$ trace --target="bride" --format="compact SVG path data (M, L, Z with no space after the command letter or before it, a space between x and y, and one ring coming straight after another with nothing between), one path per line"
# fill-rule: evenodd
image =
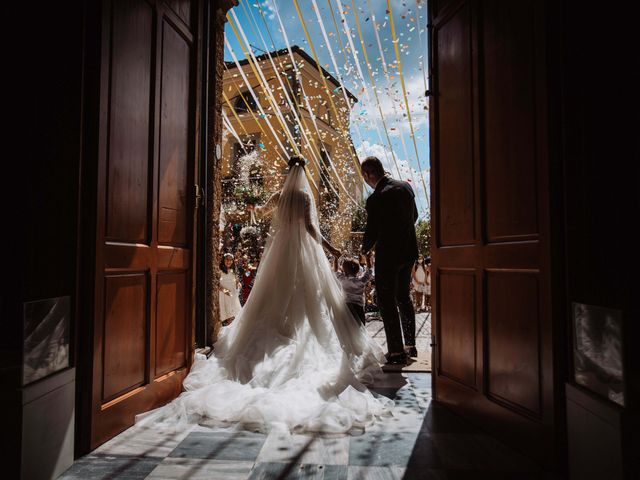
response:
M255 209L258 215L273 214L270 232L251 295L236 319L216 343L211 358L198 355L183 385L185 391L175 400L158 411L163 421L197 421L203 419L209 423L268 431L277 426L298 432L344 433L370 425L379 417L390 413L393 401L368 391L364 384L371 383L385 360L381 347L369 336L361 323L352 316L322 248L338 253L320 234L316 210L305 173L305 159L292 156L288 175L281 191L273 195L265 205Z

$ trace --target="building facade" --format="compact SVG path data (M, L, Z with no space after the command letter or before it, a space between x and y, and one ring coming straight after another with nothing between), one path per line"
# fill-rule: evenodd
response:
M223 82L223 109L227 134L223 138L221 171L224 188L223 203L233 204L237 187L248 182L268 194L280 188L286 175L287 159L292 155L302 155L307 161L308 176L317 206L324 235L343 248L350 238L352 216L362 196L363 189L356 155L349 132L351 108L358 99L317 63L299 46L292 46L291 51L284 49L264 54L251 59L225 63Z

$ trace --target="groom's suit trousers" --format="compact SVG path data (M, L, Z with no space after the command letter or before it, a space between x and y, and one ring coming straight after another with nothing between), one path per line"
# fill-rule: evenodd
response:
M404 351L404 345L415 346L415 314L410 295L410 284L413 261L401 264L393 264L375 263L375 280L377 299L385 330L389 353L398 353Z

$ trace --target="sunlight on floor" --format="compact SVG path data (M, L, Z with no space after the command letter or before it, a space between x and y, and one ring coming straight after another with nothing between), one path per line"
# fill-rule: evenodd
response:
M196 425L177 432L147 427L132 427L88 455L78 460L61 478L66 480L119 478L134 479L302 479L387 479L518 478L546 478L537 466L521 455L470 425L460 417L432 402L431 375L424 373L387 373L380 378L373 390L377 393L394 399L396 403L393 416L385 419L363 432L353 435L328 436L292 434L278 431L265 434L243 431L235 431Z

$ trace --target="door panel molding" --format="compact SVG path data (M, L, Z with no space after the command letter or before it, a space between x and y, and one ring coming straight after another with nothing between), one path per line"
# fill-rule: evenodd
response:
M476 320L476 271L472 269L448 269L437 269L436 274L438 286L436 293L436 301L439 311L446 312L446 316L438 318L437 339L439 360L437 364L438 373L474 390L478 388L477 381Z
M535 54L536 24L531 5L527 7L505 9L500 1L491 0L482 2L482 16L492 21L485 21L481 32L482 54L482 66L480 70L482 89L482 104L481 117L483 132L483 179L486 185L483 189L484 227L487 242L516 241L537 239L539 234L538 216L537 153L538 146L536 142L537 114L536 81L537 59Z
M195 203L193 197L199 129L201 38L197 28L201 28L202 4L198 0L176 1L171 10L163 1L127 0L103 0L102 22L97 194L93 366L89 448L93 449L132 424L136 414L158 407L178 395L192 360L193 347L194 259Z
M158 275L156 299L158 303L156 308L157 314L158 333L156 334L155 365L154 379L160 378L170 372L186 367L187 361L188 315L188 303L187 288L190 274L189 270L177 271L159 271Z
M433 320L435 342L434 397L549 467L557 459L556 402L551 294L549 183L546 33L544 3L532 1L512 2L505 0L464 0L430 3L432 75L430 114L432 213L435 228L431 248L432 269L435 273ZM458 138L458 125L463 125L461 143L455 148L446 147ZM452 279L461 274L444 272L467 272L468 280L456 283ZM471 362L475 362L475 383L471 382Z
M149 141L150 126L149 113L153 102L152 93L153 9L148 3L141 1L113 2L109 12L111 21L108 28L110 47L108 65L108 99L106 104L108 119L106 130L107 140L107 174L106 181L107 201L105 207L105 236L108 240L148 244L148 176L152 151Z
M189 108L191 88L190 75L190 45L170 23L163 21L162 25L161 62L161 86L159 113L159 132L160 136L159 149L158 181L159 187L156 217L157 240L160 245L185 246L188 240L189 230L187 226L190 219L188 213L190 202L187 194L194 189L187 190L189 172L186 164L180 164L180 158L186 158L189 153Z
M435 209L436 238L439 246L473 245L477 238L475 219L474 139L473 103L474 97L471 78L473 70L473 56L471 14L469 4L461 3L456 10L451 12L445 19L434 26L433 34L437 42L441 40L449 46L434 55L434 67L438 74L438 80L450 86L445 93L439 93L437 101L443 106L435 112L438 131L450 132L448 136L437 134L431 148L438 153L434 157L434 162L438 163L435 176L436 189L443 198L443 204L447 205L447 210ZM447 157L447 162L439 163L440 157ZM448 182L455 181L455 185Z
M540 361L542 353L540 348L539 291L539 271L532 270L501 269L497 270L486 269L485 274L485 303L487 312L484 332L485 344L486 383L485 390L488 397L508 407L536 418L540 418L542 406L541 397L541 372Z
M109 307L104 313L104 319L102 337L102 402L106 403L142 385L147 381L146 340L149 328L147 299L149 286L148 272L130 272L122 274L110 274L105 276L105 306Z

